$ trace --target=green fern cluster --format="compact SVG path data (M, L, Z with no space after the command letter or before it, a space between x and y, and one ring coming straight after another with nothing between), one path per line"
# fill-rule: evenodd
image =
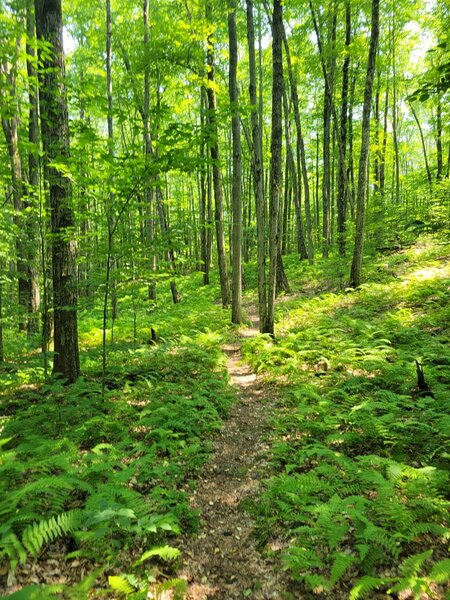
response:
M332 589L336 582L350 593L351 583L361 578L360 598L367 590L379 588L393 594L402 589L411 589L417 598L431 586L445 583L449 564L438 560L446 550L450 533L449 507L448 448L450 444L450 421L448 415L448 386L450 366L448 303L443 300L450 278L442 268L434 279L422 279L411 276L407 281L363 285L360 291L346 294L331 292L312 299L303 298L283 303L278 328L282 335L276 341L262 335L246 344L246 357L256 369L275 379L281 374L285 380L284 407L274 423L276 433L272 451L274 467L280 474L269 482L262 501L257 505L259 534L267 542L275 535L285 537L287 548L283 555L284 565L305 590ZM428 395L417 388L416 358L424 365L426 379L433 393ZM425 556L413 574L408 571L408 566Z
M0 452L0 562L8 561L10 570L29 560L38 560L48 546L57 541L69 560L82 556L97 564L114 564L119 555L128 556L131 563L138 547L154 545L179 532L196 526L197 518L190 508L185 493L181 488L184 480L198 470L208 451L208 434L217 429L233 398L217 352L203 351L193 344L176 349L169 348L140 350L135 372L130 383L124 370L118 370L112 391L102 400L100 386L94 381L80 381L69 389L57 383L42 388L41 393L34 391L32 400L15 407L15 414L5 422Z

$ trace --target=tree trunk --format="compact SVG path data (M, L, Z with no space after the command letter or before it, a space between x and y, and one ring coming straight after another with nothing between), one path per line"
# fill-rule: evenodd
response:
M442 134L442 103L441 98L442 97L438 96L437 112L436 117L436 139L437 161L437 167L436 176L437 180L442 179L443 173L443 157Z
M32 295L30 273L28 266L28 253L29 241L26 236L28 229L26 225L25 201L25 193L24 176L19 148L19 100L17 96L16 77L17 64L20 47L20 39L17 37L15 45L15 56L12 64L0 63L0 72L2 76L2 83L6 84L0 90L0 105L5 104L5 110L2 110L2 126L7 145L10 162L13 203L15 212L14 221L18 231L15 242L16 248L16 257L18 284L18 296L20 311L19 330L27 330L27 323L32 304ZM12 115L10 109L14 107Z
M347 167L346 162L347 129L348 113L349 78L350 62L350 56L349 49L351 42L351 8L350 1L347 0L345 5L346 23L345 48L346 51L343 65L342 74L341 110L340 119L340 140L338 141L341 147L339 155L338 187L337 206L337 230L339 254L345 257L346 249L346 231L347 209L347 197L346 172Z
M34 47L35 37L35 24L33 4L33 0L27 0L26 14L27 32L26 52L27 56L27 67L29 110L29 118L28 137L30 144L30 150L28 156L28 179L30 188L27 203L36 207L38 194L40 173L39 166L39 128L37 75L35 65L35 51ZM30 283L28 332L37 332L39 328L40 293L37 269L37 228L33 219L28 217L26 224L27 229L28 257L27 261L28 277Z
M395 20L393 20L391 35L392 70L392 130L394 149L394 165L395 173L394 196L395 203L400 203L400 160L398 134L398 92L397 88L398 84L396 74L397 74L396 61L396 51L395 28Z
M247 0L247 34L249 58L249 74L250 78L249 87L250 102L252 109L251 115L252 135L252 161L253 181L256 209L257 245L258 283L258 295L259 325L260 331L264 332L267 310L267 298L265 265L266 261L265 244L265 204L263 186L262 140L261 124L257 101L257 87L255 41L253 10L253 0Z
M424 136L422 128L416 111L411 101L410 103L410 108L418 128L420 136L425 166L426 170L427 178L430 188L432 187L432 178L431 169L430 169Z
M294 113L294 119L296 127L297 143L297 153L298 177L297 177L299 188L298 192L300 195L300 183L303 181L305 211L307 246L307 257L311 263L314 258L314 252L311 210L310 192L306 159L306 155L304 142L301 125L297 84L293 72L289 46L285 30L283 25L283 38L286 56L287 67ZM295 201L295 192L294 194L294 203Z
M50 164L55 161L67 160L69 156L69 133L67 103L64 82L65 71L62 39L63 35L61 0L35 0L36 29L38 40L50 45L52 50L40 51L40 61L43 67L40 77L39 97L41 112L41 125L46 177L48 182L50 201L52 240L52 264L54 327L54 356L53 373L61 375L70 383L74 382L80 374L77 322L77 298L76 243L72 236L74 225L74 217L71 204L72 192L70 180Z
M222 180L220 163L217 120L216 119L216 102L215 85L214 62L214 45L212 33L209 33L207 41L208 88L207 86L208 106L209 110L208 115L210 139L210 150L212 162L215 206L216 243L217 243L219 271L222 305L225 309L230 303L230 288L227 269L227 261L225 247L225 239L223 211L223 201ZM211 1L208 0L206 7L207 17L208 22L212 23L212 8Z
M272 58L273 70L272 93L272 117L271 150L270 188L269 205L269 275L267 315L264 332L274 335L274 312L279 254L279 212L282 182L282 108L283 74L282 49L283 37L282 5L280 0L274 0L272 22Z
M284 102L284 112L286 148L286 164L287 166L285 179L286 191L288 187L287 183L289 174L292 182L292 187L295 211L297 222L297 249L300 259L304 259L308 258L308 254L305 243L304 229L303 224L301 210L301 194L291 145L289 123L289 116L287 99L285 89L283 96ZM285 201L285 205L287 205L287 201Z
M233 221L232 226L232 323L239 324L242 320L242 201L241 193L242 181L242 159L241 152L239 103L237 76L238 48L236 26L236 0L228 0L228 22L229 44L229 92L231 112L232 145L233 159L232 190L231 204Z
M207 219L208 180L208 166L206 160L206 155L205 148L206 144L205 117L207 103L206 94L206 90L202 85L201 92L201 104L200 119L202 135L200 146L201 167L200 172L200 212L199 216L200 222L201 267L203 274L203 285L209 285L210 281L209 279L210 261L208 250L208 237L209 231Z
M371 35L364 95L362 122L361 150L359 163L358 184L356 203L356 226L354 250L350 276L350 285L356 287L360 285L361 280L362 260L364 240L364 227L368 170L368 164L370 137L370 120L373 84L379 35L379 0L372 0Z
M383 136L381 153L379 165L379 174L380 180L379 187L381 198L384 198L385 184L386 158L387 143L388 133L387 129L388 125L389 98L389 85L386 90L385 97L384 117L383 122Z

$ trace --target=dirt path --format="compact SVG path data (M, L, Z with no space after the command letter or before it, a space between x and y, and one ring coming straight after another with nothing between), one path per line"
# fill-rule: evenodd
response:
M191 506L200 511L201 527L198 537L186 539L183 548L184 563L181 576L189 582L188 599L193 600L250 598L254 600L281 599L285 597L283 591L286 587L284 574L277 565L261 555L257 549L252 518L242 507L241 502L256 498L267 467L267 446L264 440L265 427L272 411L264 386L245 364L241 363L240 342L223 347L228 357L227 366L232 383L237 389L237 401L215 444L214 454L204 468L195 492L191 497ZM257 329L244 330L243 336L256 335Z

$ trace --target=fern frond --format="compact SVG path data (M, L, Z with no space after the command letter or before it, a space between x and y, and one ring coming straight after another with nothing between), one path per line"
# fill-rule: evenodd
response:
M433 550L430 549L426 551L409 557L403 561L399 567L400 573L405 577L411 577L417 575L421 569L422 565L426 560L432 556Z
M134 564L137 565L153 557L157 557L165 561L170 561L174 560L180 556L181 552L176 548L165 545L167 546L153 548L143 553L141 556Z
M77 510L73 510L34 524L26 528L22 535L22 543L29 553L35 557L37 556L44 545L53 541L58 537L69 534L78 528L81 521L81 511Z
M124 577L118 576L108 576L108 582L111 588L124 594L129 595L133 593L134 589L128 581Z
M429 578L434 582L441 583L445 583L450 581L450 559L445 559L436 563L433 567L430 573Z
M336 583L342 576L349 567L354 561L354 557L348 554L341 552L335 554L334 561L331 570L329 583L330 587L334 586Z
M377 578L369 576L365 576L360 578L350 592L349 600L358 600L363 597L363 595L376 589L382 585L386 583L387 580L381 578Z

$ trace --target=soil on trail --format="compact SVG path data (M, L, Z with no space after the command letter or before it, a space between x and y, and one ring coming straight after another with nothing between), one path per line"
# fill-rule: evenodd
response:
M265 441L267 424L272 410L270 392L247 365L241 363L240 342L222 347L228 357L227 366L232 383L237 389L237 401L216 441L213 455L204 468L195 491L191 496L191 506L200 512L200 531L197 537L184 539L183 552L184 561L181 576L189 582L188 599L193 600L216 599L237 599L250 598L255 600L284 599L287 588L286 577L280 567L259 552L254 534L254 521L244 509L241 503L257 498L260 492L260 486L267 468L268 445ZM242 335L246 337L257 334L257 329L246 329Z

